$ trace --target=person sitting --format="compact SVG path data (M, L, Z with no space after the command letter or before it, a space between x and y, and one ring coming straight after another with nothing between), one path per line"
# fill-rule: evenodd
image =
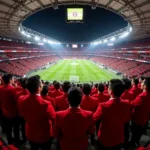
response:
M95 128L94 121L92 116L92 112L84 110L80 108L80 104L82 99L82 93L80 89L76 87L71 87L68 92L68 100L70 107L67 109L63 111L56 112L56 117L54 125L53 134L54 132L54 137L57 138L59 143L60 147L61 150L87 150L88 146L88 135L94 134L95 130Z
M87 84L83 84L83 90L84 96L83 94L82 100L80 106L82 109L90 111L95 112L97 108L99 103L97 98L95 98L90 95L91 91L91 85L86 83Z
M39 76L33 76L27 79L27 88L30 93L29 95L23 96L22 96L19 98L20 104L19 108L20 114L25 120L26 124L25 128L26 132L26 136L29 141L30 147L31 145L31 150L40 150L38 149L45 150L49 150L51 146L52 136L52 122L54 121L55 117L55 112L53 107L51 103L47 101L44 100L40 95L40 93L42 89L42 84Z
M99 130L98 135L97 147L96 148L97 150L102 149L107 149L120 150L124 141L124 125L128 120L127 116L129 115L130 111L130 104L128 104L125 100L121 100L120 97L124 91L124 85L122 81L118 79L111 79L110 82L108 91L111 98L110 99L110 100L104 103L100 103L96 111L93 115L94 120L96 121L101 120L100 126Z

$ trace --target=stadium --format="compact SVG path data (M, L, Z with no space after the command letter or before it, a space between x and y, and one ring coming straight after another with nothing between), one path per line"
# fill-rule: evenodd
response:
M137 149L147 150L150 146L150 128L149 124L150 104L150 13L150 0L44 0L0 0L0 127L0 149L17 150L17 149L46 150L106 150ZM66 113L70 108L72 117L61 115L61 111ZM81 107L82 120L74 110ZM92 118L88 116L91 113ZM19 139L22 134L22 140ZM90 111L89 114L85 111Z

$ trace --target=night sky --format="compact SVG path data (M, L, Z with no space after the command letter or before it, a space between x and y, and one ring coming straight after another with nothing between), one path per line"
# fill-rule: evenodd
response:
M117 30L127 26L127 23L123 18L116 14L110 11L106 10L102 8L97 8L93 11L90 6L80 6L84 8L84 23L82 24L70 24L66 23L66 12L67 7L66 6L62 6L57 10L52 9L54 8L49 8L38 12L27 18L23 23L23 25L34 30L44 34L50 37L60 41L67 42L89 42Z

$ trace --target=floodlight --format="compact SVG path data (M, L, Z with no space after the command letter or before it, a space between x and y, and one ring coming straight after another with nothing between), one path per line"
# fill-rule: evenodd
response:
M37 36L36 35L34 39L37 41L39 41L41 39Z
M104 39L103 43L107 43L108 40L106 39Z
M115 41L116 39L117 38L113 37L109 40L111 41Z

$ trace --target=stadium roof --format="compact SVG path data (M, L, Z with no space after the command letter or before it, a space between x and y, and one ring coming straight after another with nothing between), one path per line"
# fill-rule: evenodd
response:
M112 11L122 16L132 25L133 29L132 35L130 37L132 40L137 39L141 39L146 38L150 36L150 0L0 0L0 36L8 37L13 38L24 39L25 37L20 34L18 30L18 27L22 21L26 19L29 16L36 12L45 8L52 7L56 10L59 5L71 5L71 4L75 5L79 4L80 5L91 5L93 9L94 8L98 7L102 7Z

